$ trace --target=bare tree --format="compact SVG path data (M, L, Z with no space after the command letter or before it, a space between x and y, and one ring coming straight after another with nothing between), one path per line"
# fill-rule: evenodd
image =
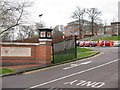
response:
M94 26L95 20L98 20L100 18L97 16L101 15L101 11L97 11L99 10L96 8L89 8L91 9L87 9L86 13L88 14L91 21L91 22L92 35L94 35Z
M107 34L106 25L107 27L107 20L108 19L104 20L104 24L103 31L104 29L104 34Z
M114 27L117 25L113 24L117 21L116 20L114 17L111 22L112 30L112 35L116 34L115 33L116 28Z
M43 22L39 22L41 23L35 23L36 30L40 29L41 28L45 27L45 23Z
M77 19L79 23L79 30L80 40L82 37L82 29L84 22L83 18L84 20L85 8L83 8L77 7L77 10L73 12L72 18L75 19Z
M21 3L16 1L16 0L13 2L8 1L4 0L1 0L0 3L0 36L2 39L5 35L5 34L9 32L23 23L24 19L23 21L25 15L27 15L26 11L27 7L30 7L31 5L31 3L26 1L22 2Z
M63 32L61 30L60 32L59 25L56 25L53 29L53 37L58 36L63 36Z

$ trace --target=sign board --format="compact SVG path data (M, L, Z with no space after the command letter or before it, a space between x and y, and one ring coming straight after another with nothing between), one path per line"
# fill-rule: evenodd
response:
M45 37L45 31L41 31L43 32L40 32L40 37Z
M31 55L31 48L21 47L1 47L1 56L8 56L21 57L30 57Z
M51 32L47 32L47 37L51 38L49 37L51 37Z

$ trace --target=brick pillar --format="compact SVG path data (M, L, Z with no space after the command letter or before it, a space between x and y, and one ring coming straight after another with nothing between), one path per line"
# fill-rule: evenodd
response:
M44 65L52 63L51 62L51 43L53 42L49 41L40 41L39 43L41 44L38 46L36 46L36 57L38 61L38 63L42 64L46 64Z

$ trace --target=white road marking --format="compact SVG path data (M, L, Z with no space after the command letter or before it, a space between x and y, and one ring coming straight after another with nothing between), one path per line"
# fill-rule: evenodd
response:
M70 67L62 68L65 70L69 69L82 65L88 64L92 62L93 61L86 61L88 62L83 62L79 64L71 64L71 66Z
M95 88L99 88L103 86L104 85L106 84L103 82L96 82L92 81L80 80L74 80L72 81L63 83L66 85L70 85L83 86Z
M75 80L71 82L68 82L64 83L65 85L68 84L72 85L74 83L78 81L79 80Z
M88 64L92 62L93 61L89 61L81 63L82 64Z
M40 87L44 85L52 83L57 81L62 80L66 78L72 77L73 76L78 75L82 73L83 73L96 69L110 64L118 61L119 60L120 60L120 58L112 61L111 61L107 63L102 64L98 66L93 67L82 71L78 72L65 76L59 78L46 82L36 85L33 86L28 88L29 89L24 89L27 90L34 88Z

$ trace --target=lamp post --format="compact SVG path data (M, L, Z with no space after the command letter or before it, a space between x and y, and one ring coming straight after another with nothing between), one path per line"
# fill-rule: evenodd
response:
M40 19L40 29L42 26L41 21L41 17L44 15L42 14L39 15Z
M73 32L75 33L72 33L69 35L73 37L71 38L75 38L74 39L75 51L75 58L77 58L77 48L76 44L77 38L77 33Z
M74 36L75 42L75 58L77 58L77 47L76 43L77 41L77 37L76 32Z

